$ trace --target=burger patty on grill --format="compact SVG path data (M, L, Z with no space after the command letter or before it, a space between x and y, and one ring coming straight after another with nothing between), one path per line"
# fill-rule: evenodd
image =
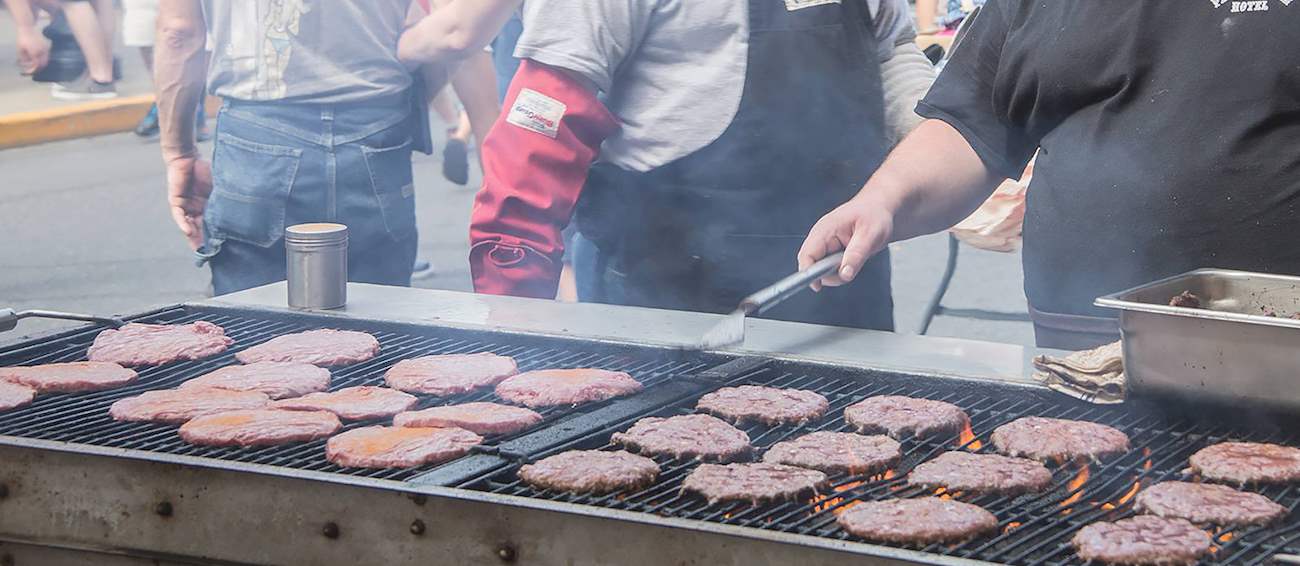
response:
M194 418L181 426L179 432L182 439L192 444L215 446L266 446L313 440L330 436L341 428L341 422L335 414L323 411L294 411L263 409L231 411Z
M701 464L684 479L683 490L701 494L712 504L724 501L749 501L756 504L764 502L793 499L827 487L827 475L819 471L787 465L767 463L734 463L725 465L713 464Z
M1030 458L1042 461L1055 461L1096 460L1122 454L1129 450L1129 438L1123 432L1108 426L1090 422L1038 417L1024 417L998 427L992 432L991 439L994 446L999 452L1010 456Z
M1207 447L1193 454L1189 459L1192 470L1206 479L1239 484L1260 483L1265 484L1288 483L1300 481L1300 449L1273 444L1242 442L1225 442Z
M697 409L734 422L759 422L771 425L786 423L800 423L819 418L828 410L830 404L825 397L812 391L778 388L750 385L722 388L702 396L697 403Z
M890 395L868 398L846 408L844 414L847 422L863 433L884 433L899 439L915 436L920 437L939 435L955 435L969 425L969 418L963 410L952 404L940 401L902 396Z
M36 394L36 390L26 386L8 382L0 381L0 412L25 406L31 403L34 399Z
M881 472L895 465L901 458L900 443L884 435L865 436L851 433L818 431L790 440L780 442L772 446L763 456L763 462L784 464L817 470L827 473L872 474Z
M1269 524L1282 518L1288 513L1286 508L1259 494L1241 491L1222 485L1173 481L1167 481L1146 488L1137 495L1136 506L1137 511L1169 518L1182 518L1198 524L1211 524L1232 526Z
M249 364L257 362L295 362L323 366L337 366L359 363L373 358L380 350L380 343L371 335L364 332L329 329L320 329L279 336L266 342L236 353L235 358L242 363Z
M402 413L395 416L393 424L400 427L459 427L478 434L512 434L529 428L541 422L544 418L535 411L525 408L488 402L473 402L464 404L434 407L422 410Z
M580 493L606 493L624 490L632 490L653 484L661 469L652 459L622 451L573 450L561 453L521 467L518 472L519 479L537 488Z
M342 419L349 420L367 420L391 417L415 406L419 398L407 393L384 387L370 386L354 386L331 392L323 392L313 393L300 397L282 400L272 403L271 408L291 410L320 410L332 412Z
M214 388L235 391L255 391L263 393L272 399L281 399L299 396L328 389L331 379L329 370L309 364L293 362L256 362L251 364L226 366L180 384L179 389Z
M922 544L960 542L997 530L998 522L995 516L981 507L963 502L935 497L923 497L911 499L897 499L859 503L838 514L837 522L845 531L867 540L903 544Z
M202 416L236 410L265 408L271 401L265 394L257 392L210 389L174 389L144 392L140 395L119 400L109 407L109 415L116 420L131 421L146 421L177 424Z
M0 382L6 381L30 387L42 393L71 393L104 390L128 384L137 380L137 373L116 363L87 361L83 362L56 363L43 365L0 368Z
M1176 566L1196 564L1201 556L1211 549L1211 536L1185 519L1166 518L1149 515L1141 515L1115 522L1100 522L1091 524L1083 528L1073 537L1072 542L1080 559L1087 561L1096 561L1108 564L1129 565Z
M989 454L974 454L962 451L949 451L934 459L916 466L908 476L908 483L928 488L943 487L950 491L966 491L983 494L997 494L1010 495L1031 492L1043 491L1051 486L1052 474L1042 463L1032 460Z
M643 389L643 385L626 373L592 368L539 370L521 373L508 378L497 385L495 391L498 396L508 401L532 408L576 404L600 401L635 393Z
M198 321L190 324L170 325L131 323L116 329L104 330L98 334L88 351L88 359L92 361L117 363L129 367L157 365L186 360L199 360L222 353L234 342L226 336L223 327L204 321Z
M327 459L334 464L345 467L382 468L404 468L442 463L465 455L474 446L482 442L482 437L467 430L456 428L420 428L372 426L354 429L330 438L326 446Z
M514 358L484 352L472 354L433 355L401 360L386 372L385 379L388 385L402 391L443 396L467 393L478 388L493 386L518 372Z
M700 414L665 417L647 417L639 420L625 432L612 434L611 441L633 449L643 454L670 456L676 458L698 457L716 461L732 461L748 455L752 449L748 434L713 416Z

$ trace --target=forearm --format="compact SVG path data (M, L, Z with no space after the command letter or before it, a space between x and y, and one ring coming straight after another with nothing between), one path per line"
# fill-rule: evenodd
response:
M198 0L162 0L159 13L157 38L154 55L154 82L156 90L163 157L167 160L194 155L197 151L195 144L195 112L204 93L207 58L204 48L206 40L205 26Z
M892 145L903 139L922 122L923 118L915 112L917 102L922 99L929 90L936 77L934 67L913 41L895 47L892 57L882 63L881 68L886 124L886 132Z
M945 122L927 119L902 141L867 183L855 199L862 199L893 213L893 232L890 241L899 241L944 230L961 221L984 202L1001 181L1002 177L990 171L962 135Z
M404 61L424 63L438 61L450 61L467 58L483 48L494 38L513 12L520 6L522 0L456 0L443 3L430 14L405 32L398 54Z

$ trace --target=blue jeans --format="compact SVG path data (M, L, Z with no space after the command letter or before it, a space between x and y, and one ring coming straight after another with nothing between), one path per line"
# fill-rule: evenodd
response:
M339 222L349 227L348 273L350 281L408 286L417 246L411 156L410 102L405 95L362 103L329 105L311 104L255 103L228 100L218 114L213 157L213 191L204 214L205 244L196 254L211 267L214 293L224 294L286 279L286 261L282 235L286 226L309 222Z
M503 103L511 81L521 63L514 55L514 50L522 32L522 22L517 11L506 23L492 43L494 68L496 72L499 98Z

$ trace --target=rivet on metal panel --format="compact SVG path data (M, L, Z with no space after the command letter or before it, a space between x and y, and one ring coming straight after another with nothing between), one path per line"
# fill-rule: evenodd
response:
M330 539L337 539L340 535L340 528L335 522L328 522L323 526L322 531L323 536Z
M410 496L411 500L417 505L424 505L427 501L427 496L420 494Z
M514 546L508 543L498 546L497 553L498 558L504 562L514 562L517 557L517 552Z
M173 515L174 510L172 504L168 501L163 501L156 504L154 510L157 515L164 517L169 517Z
M415 519L411 524L409 529L412 534L417 535L422 535L426 530L426 526L424 522L419 519Z

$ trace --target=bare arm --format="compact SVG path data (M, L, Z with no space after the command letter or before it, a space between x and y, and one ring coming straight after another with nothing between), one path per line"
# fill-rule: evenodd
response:
M408 63L423 63L464 59L485 47L497 34L513 12L520 6L522 0L453 0L449 2L438 2L442 5L405 32L400 39L398 49L399 58Z
M199 159L195 140L195 113L204 94L207 59L205 51L206 28L199 0L162 0L159 7L158 28L154 59L154 80L157 96L163 158L167 166L168 198L174 220L194 250L202 244L202 217L211 188L211 172L209 163Z
M821 280L823 284L838 285L853 279L867 260L890 243L940 231L952 226L973 212L995 189L1003 177L990 171L961 134L945 122L927 119L901 142L855 197L825 216L814 226L798 254L801 269L836 251L845 250L845 258L838 273Z

